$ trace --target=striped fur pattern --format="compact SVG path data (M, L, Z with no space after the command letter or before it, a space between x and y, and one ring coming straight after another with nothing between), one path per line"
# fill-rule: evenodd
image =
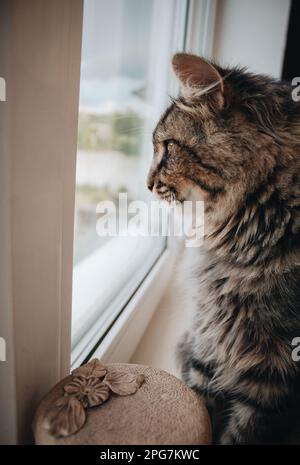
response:
M223 69L192 55L180 54L174 57L173 66L182 86L181 96L174 100L158 124L153 135L154 157L147 184L161 199L183 201L192 193L205 202L205 238L203 246L194 253L193 271L189 280L192 284L195 302L195 310L191 328L184 336L177 350L184 380L205 399L212 416L215 442L223 444L277 443L285 442L295 420L299 421L299 364L292 360L291 340L300 334L300 105L292 100L290 86L263 76L253 75L239 69Z

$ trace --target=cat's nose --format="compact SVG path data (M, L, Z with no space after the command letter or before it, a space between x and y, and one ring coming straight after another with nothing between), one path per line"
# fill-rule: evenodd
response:
M153 169L150 169L147 179L147 185L148 189L152 192L154 185L155 182L154 181L155 178Z
M154 182L152 181L148 182L147 185L148 189L152 192L154 186Z

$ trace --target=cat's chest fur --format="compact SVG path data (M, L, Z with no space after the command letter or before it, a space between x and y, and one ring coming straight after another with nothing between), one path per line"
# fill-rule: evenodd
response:
M289 350L289 340L290 328L281 321L281 303L276 301L276 292L272 291L272 279L263 274L261 269L237 267L223 260L218 259L214 254L203 247L194 257L192 285L194 304L194 315L189 337L193 355L196 359L204 360L208 363L234 369L243 366L267 363L266 353L274 353L276 358Z

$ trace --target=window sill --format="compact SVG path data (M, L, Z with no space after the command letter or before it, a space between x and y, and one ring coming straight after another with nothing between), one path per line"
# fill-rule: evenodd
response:
M166 249L157 261L118 318L91 356L91 358L97 357L107 362L129 362L145 331L162 297L181 249L181 242L176 240Z

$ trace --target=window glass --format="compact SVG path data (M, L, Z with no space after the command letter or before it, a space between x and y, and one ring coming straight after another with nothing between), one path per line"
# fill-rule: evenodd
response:
M114 201L118 220L128 217L127 208L132 200L148 200L145 179L152 154L151 135L155 121L166 104L174 1L168 0L162 2L155 0L84 0L84 11L78 140L76 185L72 328L73 361L80 361L107 329L164 249L166 241L163 237L135 237L119 234L109 237L98 234L96 226L100 216L96 206L102 201ZM119 193L127 194L127 204L119 202Z

